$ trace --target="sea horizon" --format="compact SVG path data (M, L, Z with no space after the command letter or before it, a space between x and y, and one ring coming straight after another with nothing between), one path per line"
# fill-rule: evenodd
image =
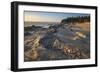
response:
M47 27L55 25L60 24L60 22L24 22L24 27L32 26L32 25L36 26Z

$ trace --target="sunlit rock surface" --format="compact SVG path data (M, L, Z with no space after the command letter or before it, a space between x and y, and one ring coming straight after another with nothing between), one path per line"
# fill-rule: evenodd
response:
M76 23L76 25L72 24L71 25L69 24L64 25L62 24L51 26L47 28L37 27L33 26L27 27L25 27L24 40L24 60L25 62L30 61L37 61L54 60L62 60L67 59L65 60L69 59L67 60L74 59L86 59L90 58L90 31L89 24L90 26L89 22L85 22L87 23Z

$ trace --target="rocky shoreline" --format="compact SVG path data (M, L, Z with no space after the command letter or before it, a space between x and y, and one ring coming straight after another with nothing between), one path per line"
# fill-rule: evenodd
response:
M67 59L65 60L76 59L86 59L90 58L90 32L89 28L90 29L88 25L90 25L90 23L88 22L70 23L68 24L64 22L64 24L60 24L52 26L51 26L48 28L43 28L38 26L34 26L24 27L24 32L25 30L24 37L24 60L25 62L30 61L38 61L55 60L62 60ZM84 28L87 27L87 30Z

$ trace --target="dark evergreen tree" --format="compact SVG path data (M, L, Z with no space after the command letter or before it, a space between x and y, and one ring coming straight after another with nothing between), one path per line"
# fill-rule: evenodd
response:
M64 18L61 22L61 24L71 23L80 22L80 23L85 22L90 22L90 16L80 16L76 17L69 17L65 19Z

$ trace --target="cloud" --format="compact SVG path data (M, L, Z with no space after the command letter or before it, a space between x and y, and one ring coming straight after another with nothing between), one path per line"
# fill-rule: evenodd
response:
M32 15L25 14L24 19L25 22L58 22L57 19L53 18L54 17L44 16Z

